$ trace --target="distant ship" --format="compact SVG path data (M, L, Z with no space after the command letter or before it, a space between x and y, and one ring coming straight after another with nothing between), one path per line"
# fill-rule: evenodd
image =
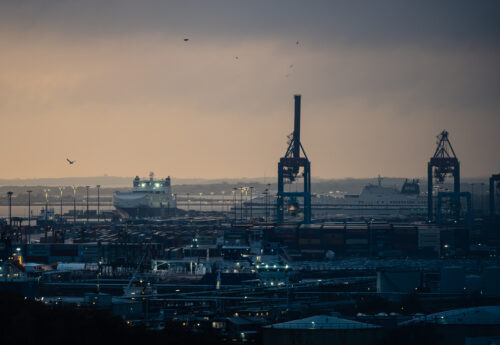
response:
M129 192L115 192L113 200L113 205L120 214L125 217L139 218L150 217L165 217L174 216L177 211L177 205L175 196L171 191L171 181L170 177L163 179L155 179L153 173L150 173L149 179L140 179L137 175L133 181L133 190Z
M381 182L382 178L378 177L378 184L367 184L359 195L345 195L344 198L337 198L335 202L350 205L393 206L406 206L417 205L426 206L427 199L420 194L420 188L417 180L411 180L406 179L400 191L393 187L386 186L382 186Z
M349 194L330 193L326 194L314 194L311 200L314 216L326 216L331 215L356 217L357 216L421 216L426 214L427 210L427 197L420 192L419 180L405 180L400 190L394 187L381 185L382 178L378 177L378 184L366 184L360 194L355 195ZM268 206L270 215L274 214L275 211L270 198L266 207L265 197L256 197L252 202L253 214L261 215ZM291 200L286 206L286 212L292 216L300 213L301 209L300 200ZM244 205L248 206L251 204L247 203Z

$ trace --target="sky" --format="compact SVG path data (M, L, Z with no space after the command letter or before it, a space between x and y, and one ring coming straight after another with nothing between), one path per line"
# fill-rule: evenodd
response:
M425 176L428 158L435 152L437 134L446 128L461 164L462 176L486 176L500 172L500 3L496 1L318 1L236 1L121 1L0 0L0 178L32 178L94 176L146 176L149 172L181 178L276 177L277 162L287 149L287 135L293 131L293 94L302 94L302 143L311 162L312 176L327 178L387 176L412 177ZM66 164L66 157L77 161L72 165Z

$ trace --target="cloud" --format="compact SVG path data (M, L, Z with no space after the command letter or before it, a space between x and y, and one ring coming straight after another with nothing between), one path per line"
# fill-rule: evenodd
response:
M149 34L156 32L172 37L179 35L193 35L193 39L209 40L215 36L233 40L258 37L299 37L323 43L332 42L350 44L413 44L426 45L430 43L453 45L476 43L499 46L498 37L500 29L500 3L492 0L479 3L472 1L408 1L384 0L375 2L355 1L316 1L306 2L295 0L259 1L165 1L151 0L139 1L125 0L104 2L95 0L81 1L68 1L48 0L43 2L31 0L20 2L5 2L1 3L0 22L3 29L16 28L28 33L50 32L59 35L79 36L114 35L118 36L145 32Z
M16 147L1 153L6 162L5 177L32 176L32 165L39 166L40 176L97 175L104 171L114 175L135 175L154 170L159 174L187 177L260 176L274 174L276 161L285 150L285 137L291 131L292 94L303 93L303 140L316 176L328 177L389 175L418 176L425 174L425 163L434 150L434 137L443 127L449 130L466 175L486 175L500 167L492 158L498 145L500 73L499 5L495 2L424 2L388 1L372 2L340 1L207 2L121 1L25 1L0 4L0 117L5 135L0 138L1 147ZM69 172L59 161L70 153L82 164Z

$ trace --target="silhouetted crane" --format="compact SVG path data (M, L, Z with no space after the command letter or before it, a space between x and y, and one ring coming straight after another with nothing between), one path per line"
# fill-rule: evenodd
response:
M433 179L436 179L436 183L443 183L447 175L452 175L454 179L454 188L453 192L458 196L460 193L460 164L456 156L452 146L448 138L448 132L444 130L438 135L437 147L435 152L428 164L428 220L433 221ZM455 204L455 213L459 212L459 199L457 198Z
M281 158L278 164L278 183L277 206L277 223L283 222L284 218L284 197L289 197L294 199L297 197L304 197L304 223L309 224L311 221L311 196L310 163L300 140L300 121L301 99L301 95L294 95L295 102L294 121L294 130L292 134L288 136L289 140L287 150L284 157ZM294 182L298 177L304 177L304 188L303 192L284 192L284 184ZM303 169L302 174L299 174L301 166ZM304 157L300 157L301 151Z

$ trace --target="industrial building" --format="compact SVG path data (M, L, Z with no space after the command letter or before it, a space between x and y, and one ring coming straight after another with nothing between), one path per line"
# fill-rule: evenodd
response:
M270 325L263 328L262 333L263 345L286 345L290 344L303 345L313 344L318 345L339 345L344 344L361 345L374 344L382 335L382 327L375 325L327 315L319 315L297 320Z
M499 338L500 316L500 306L480 306L468 308L456 309L417 317L411 320L400 323L400 327L406 327L414 325L423 324L432 325L440 339L440 344L464 344L471 345L496 344Z

